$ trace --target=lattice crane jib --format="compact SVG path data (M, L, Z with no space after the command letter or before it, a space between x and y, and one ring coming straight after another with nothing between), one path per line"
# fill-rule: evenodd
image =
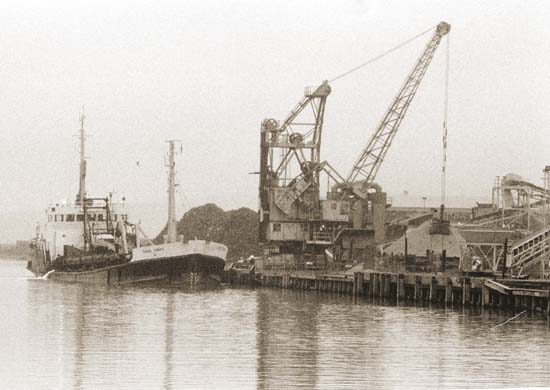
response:
M450 25L442 21L436 28L432 37L422 52L413 69L408 75L400 90L385 114L382 120L368 141L367 145L358 158L346 178L347 191L349 195L354 195L362 199L366 199L368 190L373 184L378 171L412 101L441 40L450 30Z

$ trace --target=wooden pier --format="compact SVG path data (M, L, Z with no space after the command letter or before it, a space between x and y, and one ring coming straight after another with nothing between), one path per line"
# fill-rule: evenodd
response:
M247 269L230 269L226 271L226 280L229 285L241 285L330 292L366 298L378 298L400 302L410 301L457 305L467 305L529 310L543 312L550 317L550 280L528 280L500 279L489 276L449 276L445 274L421 273L395 273L372 271L355 272L351 274L337 273L332 274L309 271L296 271L268 270L256 273L253 267Z

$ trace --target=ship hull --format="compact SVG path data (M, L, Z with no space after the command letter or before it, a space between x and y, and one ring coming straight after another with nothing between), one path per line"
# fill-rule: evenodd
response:
M183 256L135 261L131 261L127 263L84 271L50 271L45 274L34 273L49 280L64 282L111 285L147 285L176 286L184 288L214 288L219 286L225 262L223 259L199 254L188 254Z
M44 249L46 245L35 245L35 258L28 263L28 269L37 275L49 280L67 282L112 285L144 284L151 285L165 285L195 288L208 288L220 286L227 250L225 245L213 242L200 240L192 240L187 242L178 242L145 246L133 249L130 261L120 261L121 257L113 255L110 257L104 254L87 254L80 256L71 256L68 250L66 258L59 258L53 261L49 261L49 254ZM106 263L110 258L112 263Z

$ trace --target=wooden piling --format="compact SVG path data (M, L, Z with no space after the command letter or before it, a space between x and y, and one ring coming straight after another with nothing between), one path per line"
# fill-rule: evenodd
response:
M390 296L391 286L391 275L387 274L385 274L384 277L384 287L383 296L386 298Z
M453 301L453 295L452 280L449 278L447 278L447 282L445 286L445 303L452 303Z
M369 281L367 294L367 298L372 298L374 295L374 284L375 284L374 280L375 276L373 273L369 273Z
M469 279L464 277L462 286L463 290L462 301L463 305L468 305L470 304L471 296L471 284Z
M227 282L236 285L245 284L286 289L315 290L348 295L355 297L364 296L384 299L395 298L398 304L406 299L413 299L416 303L425 301L449 304L478 305L485 307L492 306L521 308L545 313L550 322L550 295L548 291L549 285L541 282L533 281L494 280L493 278L460 276L451 277L439 274L421 273L408 273L404 274L381 272L354 272L352 277L341 274L337 275L324 275L314 276L309 273L297 271L268 271L265 275L261 272L253 273L247 273L237 270L228 270L224 277Z
M371 296L374 297L372 298L379 297L380 292L379 291L380 282L379 279L379 274L377 273L373 273L372 275L371 273L372 281L372 292Z
M363 294L363 280L364 276L363 273L359 272L355 272L354 275L352 290L352 295L355 296L359 296Z
M484 284L483 284L481 288L481 305L484 306L489 306L490 302L490 291L488 287Z
M429 302L434 302L436 299L437 286L437 282L436 278L432 276L429 282L429 296L428 298Z
M415 278L414 293L414 301L420 301L422 296L421 291L421 277L417 275Z
M404 275L400 274L398 274L397 283L397 294L396 292L398 303L400 300L404 300L405 294L405 292Z

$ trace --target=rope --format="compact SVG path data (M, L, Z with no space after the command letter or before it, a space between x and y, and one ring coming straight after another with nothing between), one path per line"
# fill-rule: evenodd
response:
M328 81L331 83L352 73L364 67L365 66L375 62L389 54L403 47L417 39L422 36L433 30L437 26L433 26L428 29L424 31L404 42L367 61L335 77Z
M491 329L494 329L504 325L518 317L527 312L527 310L524 310L524 311L516 315L502 323L495 326Z

